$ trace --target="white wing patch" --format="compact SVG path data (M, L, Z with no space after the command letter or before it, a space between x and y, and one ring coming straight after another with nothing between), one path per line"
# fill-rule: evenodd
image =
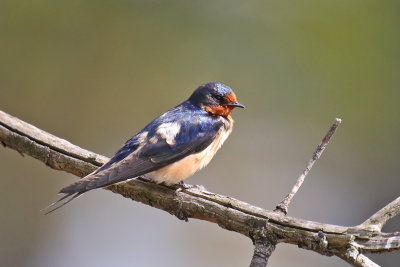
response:
M165 139L167 143L171 146L175 144L175 139L176 135L180 132L181 125L180 124L176 122L171 122L173 123L164 123L160 125L157 129L157 132L161 137Z
M150 138L149 141L150 142L154 144L157 143L158 139L157 136L154 136Z
M138 142L140 143L142 143L146 140L148 133L148 132L144 132L140 134L138 138Z

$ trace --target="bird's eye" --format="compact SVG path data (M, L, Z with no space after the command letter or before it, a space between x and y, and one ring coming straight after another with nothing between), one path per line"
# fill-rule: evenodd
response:
M215 97L218 101L222 101L223 100L223 96L219 95L215 95Z

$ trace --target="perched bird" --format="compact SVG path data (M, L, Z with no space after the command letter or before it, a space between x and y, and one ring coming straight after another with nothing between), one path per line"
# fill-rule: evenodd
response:
M66 199L64 203L49 211L49 213L63 206L84 193L93 189L104 187L141 176L159 183L168 185L180 183L185 179L206 166L231 133L233 126L233 121L230 115L235 107L245 108L237 101L236 96L230 87L218 82L212 82L200 86L195 90L188 100L169 110L149 123L144 129L127 141L124 145L110 160L97 170L76 182L61 189L59 193L66 194L61 199L49 206L52 206Z

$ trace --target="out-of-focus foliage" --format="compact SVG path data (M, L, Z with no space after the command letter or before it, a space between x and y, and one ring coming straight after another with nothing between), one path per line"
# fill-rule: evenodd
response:
M2 0L0 4L0 109L83 147L110 156L131 136L157 115L186 99L199 84L210 81L221 81L232 87L247 109L233 112L236 123L233 134L208 168L189 179L189 183L202 184L211 191L231 196L270 209L286 194L335 117L341 117L344 121L325 153L294 200L288 214L334 224L353 225L361 222L376 210L400 194L399 136L400 132L400 40L399 23L400 5L398 1L192 1L52 1ZM17 152L0 148L1 187L0 195L0 265L7 266L161 266L245 266L250 263L252 243L240 235L223 230L212 224L193 220L186 224L163 212L138 204L101 190L90 193L50 216L44 216L38 211L55 199L58 188L77 179L70 175L48 169L34 159L20 157ZM271 260L271 266L347 266L341 260L322 256L287 245L279 245ZM399 252L372 257L383 266L398 266ZM400 231L397 218L386 227L387 231Z

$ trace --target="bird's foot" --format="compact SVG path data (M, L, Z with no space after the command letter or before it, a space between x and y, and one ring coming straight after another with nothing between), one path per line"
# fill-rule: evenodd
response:
M182 181L178 183L179 187L177 188L176 192L179 192L185 189L196 189L202 191L206 191L206 188L204 186L200 185L193 185L187 184Z
M182 196L183 195L177 194L183 190L195 189L198 190L202 191L206 191L205 187L201 185L194 185L186 184L182 181L177 184L179 186L178 187L175 191L175 193L178 199L179 205L175 214L176 217L187 222L189 217L188 215L182 207Z
M177 218L186 222L188 222L188 219L189 217L187 213L183 208L183 196L182 194L178 194L182 189L182 187L179 187L175 192L177 203L178 204L174 213L174 214Z
M189 217L185 211L180 208L180 209L177 210L175 214L175 216L180 220L184 220L182 221L188 222Z

